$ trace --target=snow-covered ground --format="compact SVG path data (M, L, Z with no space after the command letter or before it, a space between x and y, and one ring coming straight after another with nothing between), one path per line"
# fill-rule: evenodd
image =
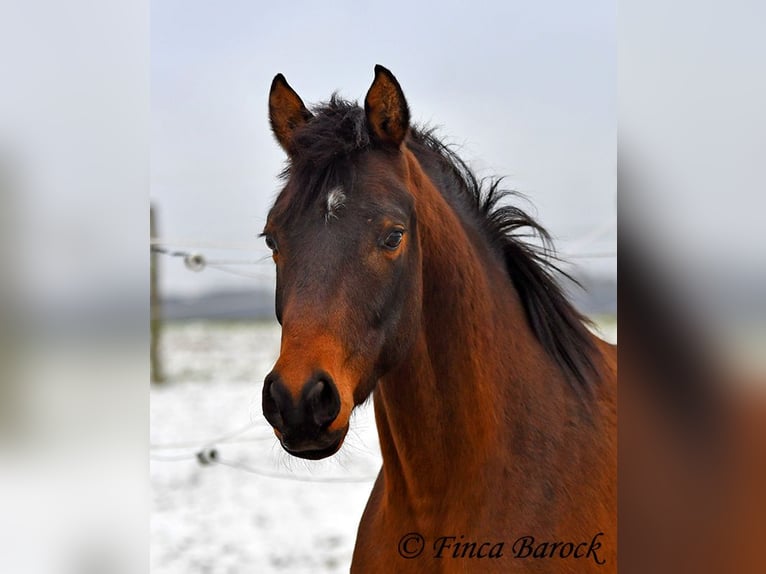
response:
M363 407L352 421L352 429L341 452L331 459L314 463L291 458L281 449L261 414L260 395L262 382L279 354L279 326L275 324L240 323L200 323L170 325L164 330L162 343L167 383L151 390L151 479L152 485L151 562L153 574L306 572L311 573L348 571L358 523L380 463L372 407ZM194 453L212 439L252 425L251 430L215 446L221 460L245 465L250 471L219 465L199 465ZM262 476L251 471L320 479L347 478L361 482L309 482ZM174 448L157 448L178 443Z
M290 458L278 444L260 411L261 383L279 354L279 326L275 323L196 323L169 324L163 333L162 346L167 383L152 387L150 415L152 506L151 537L151 566L153 574L319 573L348 571L358 523L381 462L371 404L356 410L349 435L340 453L328 460L312 462ZM200 464L195 454L213 441L220 461L237 465ZM616 340L616 324L599 323L607 340ZM222 440L214 440L248 428L243 432Z

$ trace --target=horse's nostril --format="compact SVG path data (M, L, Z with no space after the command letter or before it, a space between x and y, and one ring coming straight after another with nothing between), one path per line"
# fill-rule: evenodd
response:
M324 391L326 387L324 381L320 380L312 385L307 394L306 400L311 404L320 400L320 397Z
M289 392L276 375L272 373L265 379L262 397L262 405L264 417L275 428L280 431L283 431L285 410L290 406L291 400Z
M321 427L327 426L334 421L340 410L340 398L336 386L328 377L311 382L306 394L306 403L315 423Z

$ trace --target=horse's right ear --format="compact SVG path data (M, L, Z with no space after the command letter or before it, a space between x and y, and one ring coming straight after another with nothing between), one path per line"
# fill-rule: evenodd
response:
M292 157L295 153L294 140L294 131L310 120L313 116L296 92L291 88L282 74L277 74L272 81L269 98L269 117L272 130L278 142L287 154Z

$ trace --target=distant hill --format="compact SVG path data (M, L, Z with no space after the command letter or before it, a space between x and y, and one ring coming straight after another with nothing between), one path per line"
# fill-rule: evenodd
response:
M270 289L256 289L251 290L215 291L192 297L170 296L162 297L160 315L164 320L204 319L217 320L234 319L246 319L271 320L275 319L274 302L274 291Z
M613 277L602 277L582 275L576 277L583 287L581 288L571 284L565 286L572 302L579 311L588 316L603 315L617 315L617 280Z
M253 320L271 320L275 319L274 306L274 293L272 289L255 288L251 290L215 291L192 297L166 296L162 298L160 316L167 320L205 319L212 320L248 319ZM579 276L578 279L585 289L580 289L571 284L566 287L575 306L586 315L612 315L617 313L617 281L613 278Z

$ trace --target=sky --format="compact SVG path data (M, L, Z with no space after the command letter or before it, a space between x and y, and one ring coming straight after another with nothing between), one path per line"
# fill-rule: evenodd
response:
M559 250L588 272L616 277L616 257L582 257L616 252L616 74L615 5L609 2L474 2L469 8L459 2L305 2L273 3L162 0L151 3L151 197L156 209L157 236L176 243L171 249L202 253L210 260L260 262L231 268L253 277L240 277L209 268L197 273L187 270L179 259L162 259L161 288L165 294L199 294L209 290L245 288L273 283L273 272L259 233L280 186L277 176L285 160L268 127L267 98L272 77L281 72L307 104L325 100L335 91L350 99L362 101L373 78L373 66L380 63L393 71L404 91L414 120L440 126L440 132L481 175L504 175L508 186L527 195L532 204L526 205L555 236Z

